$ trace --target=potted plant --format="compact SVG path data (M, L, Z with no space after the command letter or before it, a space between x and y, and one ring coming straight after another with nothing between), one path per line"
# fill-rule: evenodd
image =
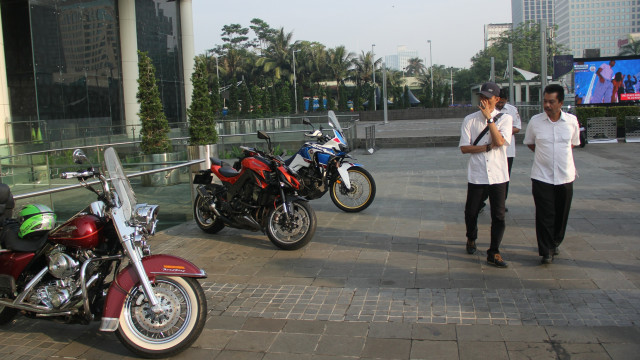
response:
M139 74L137 99L140 106L139 116L142 124L141 135L141 148L143 155L143 170L165 167L172 161L178 160L177 155L172 153L172 147L169 135L170 128L161 102L155 72L155 68L146 52L138 51L139 60L138 65ZM168 177L161 173L142 176L143 186L161 186L179 183L179 172L173 170Z
M218 134L216 128L216 124L213 113L209 93L208 82L209 76L204 57L200 56L195 58L195 68L191 78L193 89L191 103L187 111L189 126L189 133L190 137L188 150L190 160L205 159L205 162L200 164L200 166L195 166L193 170L206 169L210 168L210 156L217 156L217 148Z

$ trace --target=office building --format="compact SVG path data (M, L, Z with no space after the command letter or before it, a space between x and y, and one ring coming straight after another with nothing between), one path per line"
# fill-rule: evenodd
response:
M640 31L640 3L633 1L563 0L556 0L556 15L558 30L556 41L570 49L570 53L575 57L582 57L589 53L597 53L601 56L614 56L618 54L620 47L627 43L630 35Z
M512 10L512 18L513 28L517 28L521 24L529 21L537 23L541 22L546 22L547 26L551 27L554 23L554 0L511 0Z
M409 50L406 46L402 45L397 47L397 52L395 55L391 55L385 56L385 62L387 68L400 71L407 67L409 63L409 59L419 57L418 51L413 50Z
M138 85L137 50L147 51L155 66L164 110L170 123L186 122L186 110L191 94L190 76L193 70L194 51L191 0L4 0L0 3L1 39L0 55L0 145L32 142L35 130L44 142L86 136L90 133L125 133L134 128L140 131L136 96Z
M499 24L489 24L485 25L484 30L484 48L485 50L492 45L504 33L512 30L512 23L501 23Z

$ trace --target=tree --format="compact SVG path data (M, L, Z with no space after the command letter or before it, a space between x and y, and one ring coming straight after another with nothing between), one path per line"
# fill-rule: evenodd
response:
M219 81L217 77L214 77L213 81L211 81L210 86L210 98L211 110L213 114L217 114L222 110L222 106L220 96L220 92Z
M170 128L165 114L164 113L156 78L154 65L146 52L138 51L138 68L139 72L137 97L140 108L139 114L142 125L141 134L142 139L141 144L141 149L144 154L159 154L169 152L173 149L169 137Z
M627 56L640 55L640 41L636 41L632 38L630 38L628 43L622 46L619 51L618 55L621 56Z
M336 80L336 85L338 86L344 83L345 78L347 78L349 70L352 66L355 54L347 51L345 46L341 45L328 51L328 65L334 80ZM340 100L338 97L338 101Z
M423 60L417 57L413 58L408 59L408 64L406 68L405 69L407 76L414 76L419 75L424 73L426 68L423 63Z
M237 113L239 109L239 90L237 84L238 83L234 81L229 89L229 102L228 107L229 111L235 114L237 114Z
M218 137L216 126L211 106L211 102L208 89L208 74L206 66L206 60L202 57L195 57L195 68L191 78L193 90L190 107L187 110L189 125L190 145L204 145L217 143Z

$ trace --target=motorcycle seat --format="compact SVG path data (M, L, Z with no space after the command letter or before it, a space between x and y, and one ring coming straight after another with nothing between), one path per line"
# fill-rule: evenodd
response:
M220 174L226 177L234 177L238 175L240 173L228 164L224 163L224 165L218 170Z

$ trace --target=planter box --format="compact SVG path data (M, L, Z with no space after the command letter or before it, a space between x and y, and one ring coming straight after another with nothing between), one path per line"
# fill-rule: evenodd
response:
M181 153L165 153L159 154L143 155L142 160L143 161L142 170L145 171L159 169L174 165L181 160L180 157ZM143 186L150 187L155 187L175 185L180 183L180 169L174 169L168 173L166 172L160 172L152 174L144 175L141 178Z
M211 144L209 145L191 145L187 146L188 154L188 160L192 161L193 160L205 159L205 162L195 165L191 165L191 172L196 173L201 170L206 170L210 169L211 165L210 157L218 157L218 144Z

